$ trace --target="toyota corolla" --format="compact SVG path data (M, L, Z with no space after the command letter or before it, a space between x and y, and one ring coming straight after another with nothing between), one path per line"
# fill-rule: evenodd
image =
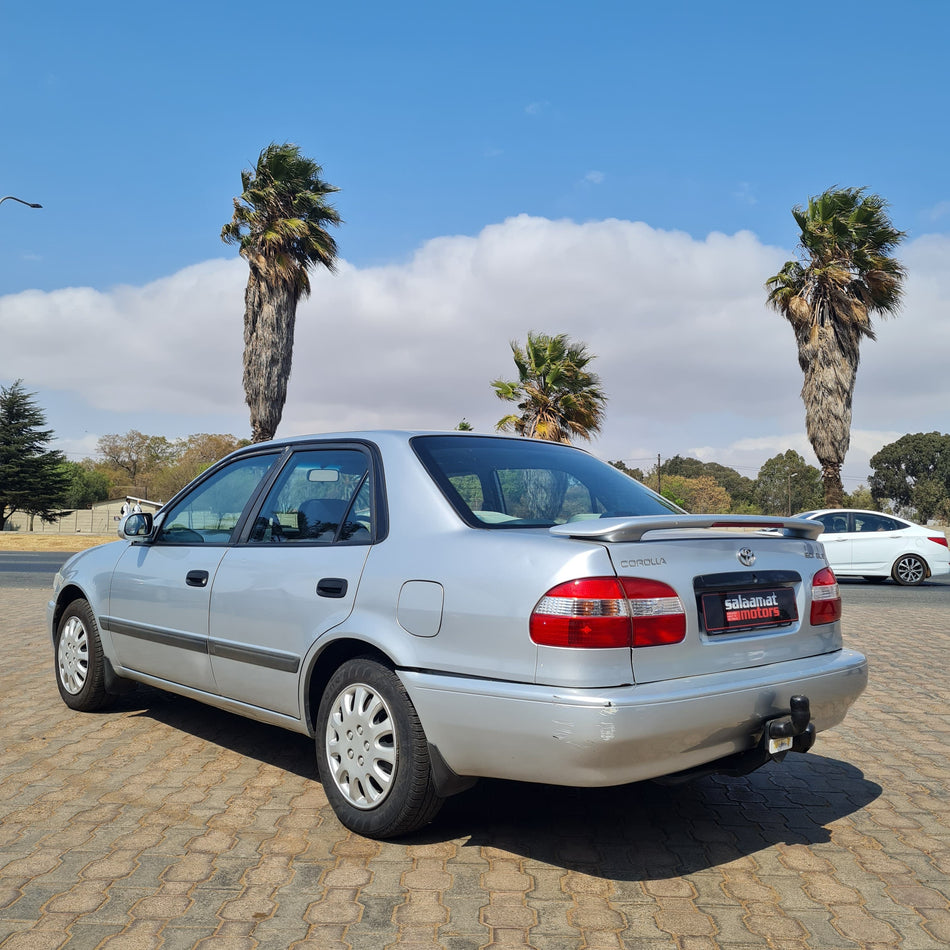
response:
M484 777L578 786L608 786L648 779L678 781L709 773L740 775L810 748L817 733L839 724L867 683L867 660L842 644L839 586L816 539L824 526L811 520L689 515L605 462L578 448L527 439L457 433L372 432L323 435L252 445L220 461L153 515L135 512L119 523L119 541L77 554L58 573L48 611L59 693L73 710L99 710L139 682L314 737L319 776L339 820L361 834L382 838L409 833L431 821L445 798Z

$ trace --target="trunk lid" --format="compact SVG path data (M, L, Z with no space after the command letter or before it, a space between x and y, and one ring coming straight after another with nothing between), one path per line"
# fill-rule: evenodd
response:
M841 648L840 622L811 626L812 578L827 565L823 550L815 539L822 526L795 519L768 519L750 516L673 516L601 519L558 525L549 530L555 535L604 543L617 575L661 581L676 590L686 614L686 637L681 643L635 648L631 652L635 682L646 683L711 673L750 668L832 652Z

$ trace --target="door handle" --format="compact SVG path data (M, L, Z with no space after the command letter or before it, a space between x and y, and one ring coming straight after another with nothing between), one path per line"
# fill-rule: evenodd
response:
M207 585L209 578L209 572L202 570L192 570L187 573L186 578L186 585L194 587L203 588Z
M342 598L346 595L348 584L346 579L329 577L318 580L316 589L318 596L330 598Z

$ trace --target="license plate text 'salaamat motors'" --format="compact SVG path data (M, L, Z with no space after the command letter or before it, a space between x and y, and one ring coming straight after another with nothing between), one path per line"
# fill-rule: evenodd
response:
M702 606L707 634L715 634L753 628L783 625L796 621L798 617L794 591L789 588L765 589L708 593L702 596Z

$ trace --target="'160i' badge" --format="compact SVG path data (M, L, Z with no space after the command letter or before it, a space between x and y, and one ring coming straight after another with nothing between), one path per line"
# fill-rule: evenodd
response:
M740 563L747 567L751 567L755 562L756 556L750 548L746 547L741 549L737 553L737 557Z

